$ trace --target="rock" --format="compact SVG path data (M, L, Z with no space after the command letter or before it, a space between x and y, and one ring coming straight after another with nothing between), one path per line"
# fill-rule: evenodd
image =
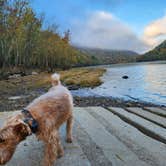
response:
M121 78L126 79L130 78L126 75L125 75Z
M24 146L28 146L28 144L26 143L24 143Z
M9 79L21 77L21 74L15 74L11 75L8 77Z
M21 95L23 96L12 96L7 99L10 100L15 100L22 99L27 97L29 96L25 96Z
M18 73L23 77L24 76L26 76L26 74L27 73L23 72Z
M22 98L22 96L13 96L8 98L10 100L17 100Z
M34 71L33 70L32 75L38 75L38 73Z
M67 85L68 89L71 90L78 90L80 87L77 85Z

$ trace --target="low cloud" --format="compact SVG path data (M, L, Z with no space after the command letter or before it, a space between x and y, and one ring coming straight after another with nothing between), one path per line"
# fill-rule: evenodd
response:
M100 48L107 49L114 49L129 50L133 50L139 52L143 52L150 48L149 47L147 43L143 40L138 37L130 28L130 27L110 13L102 11L100 11L89 14L87 18L84 22L77 21L73 24L72 31L72 43L76 45L88 47Z
M143 37L144 41L148 43L148 44L152 46L156 46L158 44L166 38L166 15L154 21L145 27L144 31L144 35Z

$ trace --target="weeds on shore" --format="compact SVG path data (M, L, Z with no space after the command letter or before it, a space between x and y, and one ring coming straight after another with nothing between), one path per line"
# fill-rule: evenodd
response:
M94 68L96 69L88 68L84 69L81 68L77 69L73 69L66 71L59 72L61 73L61 78L63 83L67 85L75 85L81 87L92 87L99 86L102 82L100 78L106 70L102 68Z
M41 89L45 89L46 90L51 86L50 82L51 82L50 78L51 74L46 72L43 72L36 75L29 75L22 77L14 78L6 80L1 80L0 83L0 90L1 88L0 96L9 95L16 95L23 94L27 92L28 93L33 90ZM68 86L75 86L83 88L84 87L94 87L100 85L102 82L100 78L103 74L105 71L105 69L99 68L76 68L72 69L64 71L57 72L61 74L61 79L62 83Z

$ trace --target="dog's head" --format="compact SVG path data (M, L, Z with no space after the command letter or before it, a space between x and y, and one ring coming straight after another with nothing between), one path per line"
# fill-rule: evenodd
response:
M17 121L19 122L12 124L6 124L0 131L0 164L4 164L8 162L11 158L13 155L17 145L29 135L30 135L30 131L28 127L25 123Z

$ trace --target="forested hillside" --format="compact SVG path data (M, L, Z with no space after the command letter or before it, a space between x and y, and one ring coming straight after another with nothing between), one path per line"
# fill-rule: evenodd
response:
M69 42L70 40L70 32L66 31L63 36L59 35L55 26L50 26L43 30L42 27L44 21L42 16L37 16L33 9L32 9L28 0L1 0L0 3L0 68L16 67L33 68L40 68L46 70L51 70L54 68L61 68L65 69L69 68L73 66L80 66L92 64L97 64L97 59L89 56L79 51L72 47Z
M166 39L165 41L160 44L160 45L156 47L152 50L142 55L137 58L137 61L149 61L162 60L166 60Z
M116 50L102 49L92 48L76 47L78 49L84 53L92 56L99 59L100 60L99 63L101 64L105 64L122 63L135 62L138 55L136 52L127 50Z

